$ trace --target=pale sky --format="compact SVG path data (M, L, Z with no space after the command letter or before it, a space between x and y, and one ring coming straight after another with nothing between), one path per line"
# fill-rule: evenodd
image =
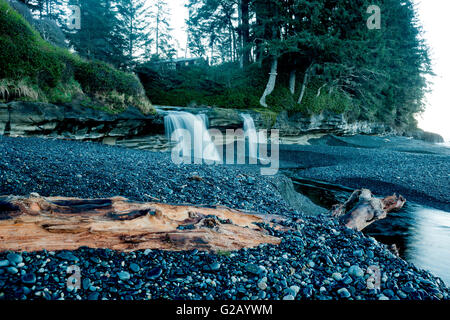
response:
M424 36L428 44L431 48L431 57L433 61L434 72L437 76L432 79L434 83L431 88L432 90L427 99L427 108L423 116L418 118L422 129L443 135L446 141L450 141L450 101L449 97L450 91L450 33L448 12L450 12L450 0L414 0L417 4L419 16L424 28L425 33Z
M432 78L434 83L431 88L431 92L427 98L427 107L425 113L418 117L419 125L422 129L443 135L446 141L450 141L450 97L448 96L450 93L450 29L448 13L450 12L450 0L413 0L417 5L419 16L424 28L424 36L428 44L431 48L431 57L433 60L434 71L437 76ZM185 25L185 21L188 17L188 11L184 6L187 0L170 0L168 2L172 11L172 24L174 31L174 36L177 40L180 46L179 55L184 57L184 49L186 45L187 35Z
M186 23L184 22L188 19L189 15L187 8L184 7L188 0L170 0L167 2L170 8L172 14L171 17L170 25L173 29L173 35L180 47L178 50L178 55L184 57L187 40Z

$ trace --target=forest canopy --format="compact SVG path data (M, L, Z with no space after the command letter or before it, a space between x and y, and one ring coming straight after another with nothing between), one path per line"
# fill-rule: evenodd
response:
M350 119L378 121L397 127L415 126L414 115L423 111L427 86L426 75L431 73L428 49L421 37L421 30L412 0L187 0L186 6L189 11L186 27L188 38L185 44L176 43L173 36L170 11L167 1L123 0L17 0L25 5L41 23L35 28L39 30L46 21L53 21L63 33L47 32L46 40L74 51L85 59L107 62L117 68L138 74L151 101L156 104L177 105L210 105L231 108L269 108L276 111L285 110L292 112L317 113L325 111L347 114ZM68 7L76 4L81 10L82 26L78 31L67 28ZM181 56L203 59L203 64L165 69L160 66Z
M316 112L326 109L339 112L351 112L354 118L381 121L394 125L410 125L414 123L414 114L423 111L423 100L427 85L425 75L431 72L428 49L420 36L421 30L412 1L388 0L351 0L189 0L189 6L191 14L188 22L191 50L202 57L208 54L215 63L234 63L243 69L254 64L260 66L266 75L263 83L249 79L248 87L260 86L260 105L301 111ZM241 89L242 83L237 82Z

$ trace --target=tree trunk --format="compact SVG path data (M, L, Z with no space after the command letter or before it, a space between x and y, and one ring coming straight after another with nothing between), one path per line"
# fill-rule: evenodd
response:
M243 67L247 66L250 62L251 49L249 45L250 37L249 15L249 1L251 0L241 0L242 20L242 45L243 51L242 55L243 59Z
M243 48L243 33L242 26L243 22L242 13L242 0L238 0L238 47L239 45L238 52L240 68L241 69L243 69L244 65Z
M311 68L312 70L312 63L305 72L304 78L300 95L298 100L298 104L301 104L303 100L304 96L308 84Z
M406 201L405 197L395 195L383 199L375 198L372 194L370 190L364 189L360 190L356 190L345 203L333 206L332 215L337 218L347 227L354 230L361 231L378 220L385 219L390 212L400 210L405 205Z
M160 15L159 7L158 10L157 14L156 29L156 56L160 55L159 54L159 26L160 18L159 13Z
M296 85L296 70L292 70L290 74L289 85L290 90L292 95L296 94L295 93Z
M269 79L265 90L260 100L260 103L262 106L267 108L268 106L266 102L266 97L272 93L275 87L276 83L277 75L278 63L278 59L277 57L273 57Z

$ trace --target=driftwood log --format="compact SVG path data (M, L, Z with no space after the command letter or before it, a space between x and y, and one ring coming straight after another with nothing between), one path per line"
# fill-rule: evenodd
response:
M251 214L223 207L212 208L189 206L179 206L157 203L138 203L119 197L107 199L88 200L72 198L45 198L35 194L28 197L0 196L0 250L27 251L31 252L45 249L50 251L63 250L74 250L84 246L95 248L108 248L116 250L129 251L144 249L157 249L177 251L196 249L205 251L238 250L247 247L255 247L261 244L279 244L281 240L267 234L266 230L259 227L256 223L269 223L275 216Z
M347 227L356 230L361 231L373 223L379 220L387 218L388 213L400 210L406 204L406 199L402 196L395 195L381 199L374 197L369 189L363 189L361 190L356 190L345 203L335 205L332 210L332 215L336 218L340 219L343 224Z

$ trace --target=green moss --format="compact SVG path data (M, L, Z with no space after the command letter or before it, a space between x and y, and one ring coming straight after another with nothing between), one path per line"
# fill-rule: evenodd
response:
M218 256L222 256L229 257L231 256L231 252L229 251L218 250L216 253Z
M259 97L265 86L264 71L254 66L252 66L243 71L235 63L228 63L218 66L207 66L185 67L177 71L168 71L161 73L155 70L150 66L143 66L138 71L139 76L151 101L160 105L185 106L194 104L199 105L207 105L228 108L246 109L259 106Z
M14 94L3 94L0 98L6 100L10 99L32 101L41 101L53 103L64 103L71 102L76 96L85 94L93 97L98 96L105 97L105 108L115 112L119 109L126 109L130 104L135 106L145 113L155 112L153 108L145 95L144 89L138 78L134 75L120 71L105 63L98 61L87 61L71 53L67 50L55 47L44 41L37 31L32 28L29 23L4 0L0 0L0 78L3 82L3 88ZM97 99L97 103L101 103L101 99Z

